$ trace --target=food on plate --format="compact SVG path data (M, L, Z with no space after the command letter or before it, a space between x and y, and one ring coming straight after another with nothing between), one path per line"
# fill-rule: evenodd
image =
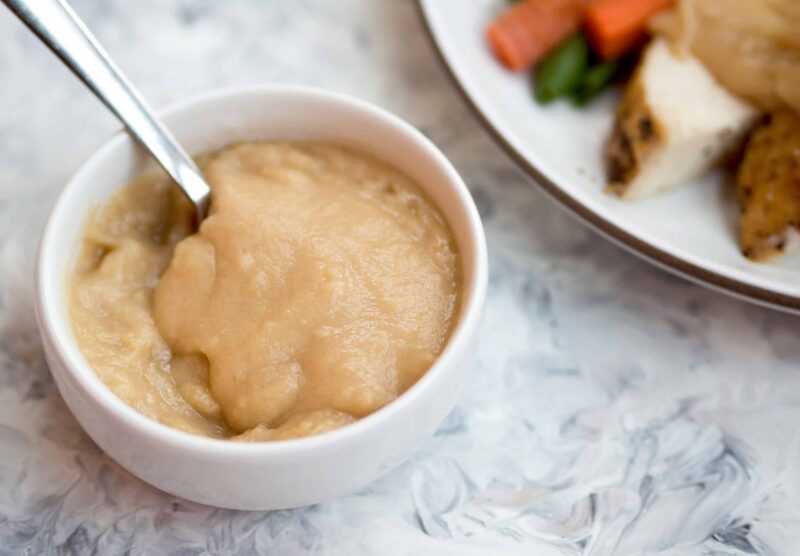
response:
M569 3L579 24L553 26L543 13L556 13L560 5L557 1L526 0L505 11L489 29L490 44L501 61L510 69L524 69L537 64L534 80L535 98L542 105L564 97L578 106L584 105L624 74L625 62L641 51L635 69L627 80L606 146L607 191L627 200L643 199L687 184L714 168L722 159L738 161L728 154L741 154L741 146L752 132L738 170L737 193L741 211L739 235L741 252L752 261L764 261L800 246L800 51L800 0L589 0ZM515 63L508 63L508 47L498 48L497 29L521 43L538 45L534 55L517 57ZM537 15L538 22L515 27L510 24L524 14ZM770 116L753 132L754 124L764 112Z
M800 114L800 2L796 0L679 0L675 9L661 14L653 19L651 26L655 32L669 39L678 52L685 53L690 52L700 59L723 86L735 94L746 98L764 110L773 110L781 106L789 106Z
M191 234L191 208L165 176L146 177L123 189L89 221L82 250L71 284L70 312L78 344L100 379L122 400L140 412L168 426L204 436L251 441L295 438L338 428L379 409L403 393L428 370L447 342L460 299L460 262L451 231L439 211L409 177L364 154L340 147L313 143L267 142L239 144L201 158L201 167L213 190L211 213L195 234Z
M706 172L726 153L738 144L756 117L757 111L746 102L734 96L719 85L701 63L691 56L677 57L663 39L656 39L648 46L635 73L626 86L606 152L610 190L626 199L640 199L686 183Z
M745 256L756 261L763 261L794 250L800 247L800 116L794 111L784 108L766 116L750 137L737 178L737 193L741 207L740 224L740 247Z
M537 63L545 54L578 29L586 0L527 0L516 4L505 11L487 28L486 35L489 43L499 60L508 68L514 70L526 69Z

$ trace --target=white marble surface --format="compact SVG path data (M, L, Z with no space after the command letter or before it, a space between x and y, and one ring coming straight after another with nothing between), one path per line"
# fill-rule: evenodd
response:
M32 267L36 235L62 183L117 124L4 9L0 14L0 554L218 554L259 552L264 554L687 555L793 555L800 551L800 444L797 424L800 419L800 320L738 302L666 275L591 234L527 184L479 127L437 63L411 0L137 0L74 0L74 6L153 103L159 105L205 89L232 84L278 82L314 84L353 94L388 108L421 128L450 156L470 186L486 223L491 259L491 285L478 368L449 419L410 461L362 492L334 502L294 511L250 513L217 510L174 499L136 480L103 455L83 433L60 400L44 363L32 311Z

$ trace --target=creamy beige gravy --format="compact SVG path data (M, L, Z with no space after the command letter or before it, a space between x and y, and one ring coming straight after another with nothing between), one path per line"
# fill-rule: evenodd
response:
M265 142L240 144L203 158L202 168L213 190L212 212L195 235L190 235L190 209L172 184L162 176L140 179L119 193L89 221L82 251L71 285L71 313L78 344L102 381L119 397L140 412L174 428L206 436L256 440L272 440L305 436L340 427L389 403L420 378L443 349L457 310L461 288L460 264L452 235L442 216L407 176L361 153L334 146L310 143Z

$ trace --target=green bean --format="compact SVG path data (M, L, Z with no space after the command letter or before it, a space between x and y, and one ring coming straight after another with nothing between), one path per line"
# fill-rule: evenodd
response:
M535 77L535 99L542 104L546 104L558 98L575 92L582 82L588 69L589 57L589 48L586 40L582 34L575 34L567 39L542 61L538 67Z
M573 96L573 101L578 106L584 106L605 90L615 77L619 68L619 63L615 61L610 61L595 66L589 69L582 83Z

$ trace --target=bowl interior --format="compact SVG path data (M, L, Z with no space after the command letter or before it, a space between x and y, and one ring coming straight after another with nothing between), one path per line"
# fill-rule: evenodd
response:
M390 114L348 97L301 87L251 87L214 92L181 103L162 112L163 120L188 152L195 154L215 150L240 141L277 139L326 141L351 147L372 155L402 170L418 183L438 206L451 226L461 255L463 271L463 292L461 306L451 338L437 362L416 384L393 403L347 427L314 437L262 444L293 444L308 443L327 436L352 433L425 385L444 366L439 364L462 340L465 328L474 327L479 319L486 287L486 248L479 217L469 193L453 168L440 152L416 130ZM125 134L120 131L81 168L62 193L51 215L42 240L39 265L39 301L42 318L66 367L110 409L124 413L127 418L148 421L140 425L163 428L162 433L194 438L196 442L234 443L198 437L168 428L135 412L110 392L99 380L78 348L72 333L68 308L67 283L80 249L85 223L93 208L101 206L133 179L155 167L149 156ZM243 449L257 445L242 444Z

